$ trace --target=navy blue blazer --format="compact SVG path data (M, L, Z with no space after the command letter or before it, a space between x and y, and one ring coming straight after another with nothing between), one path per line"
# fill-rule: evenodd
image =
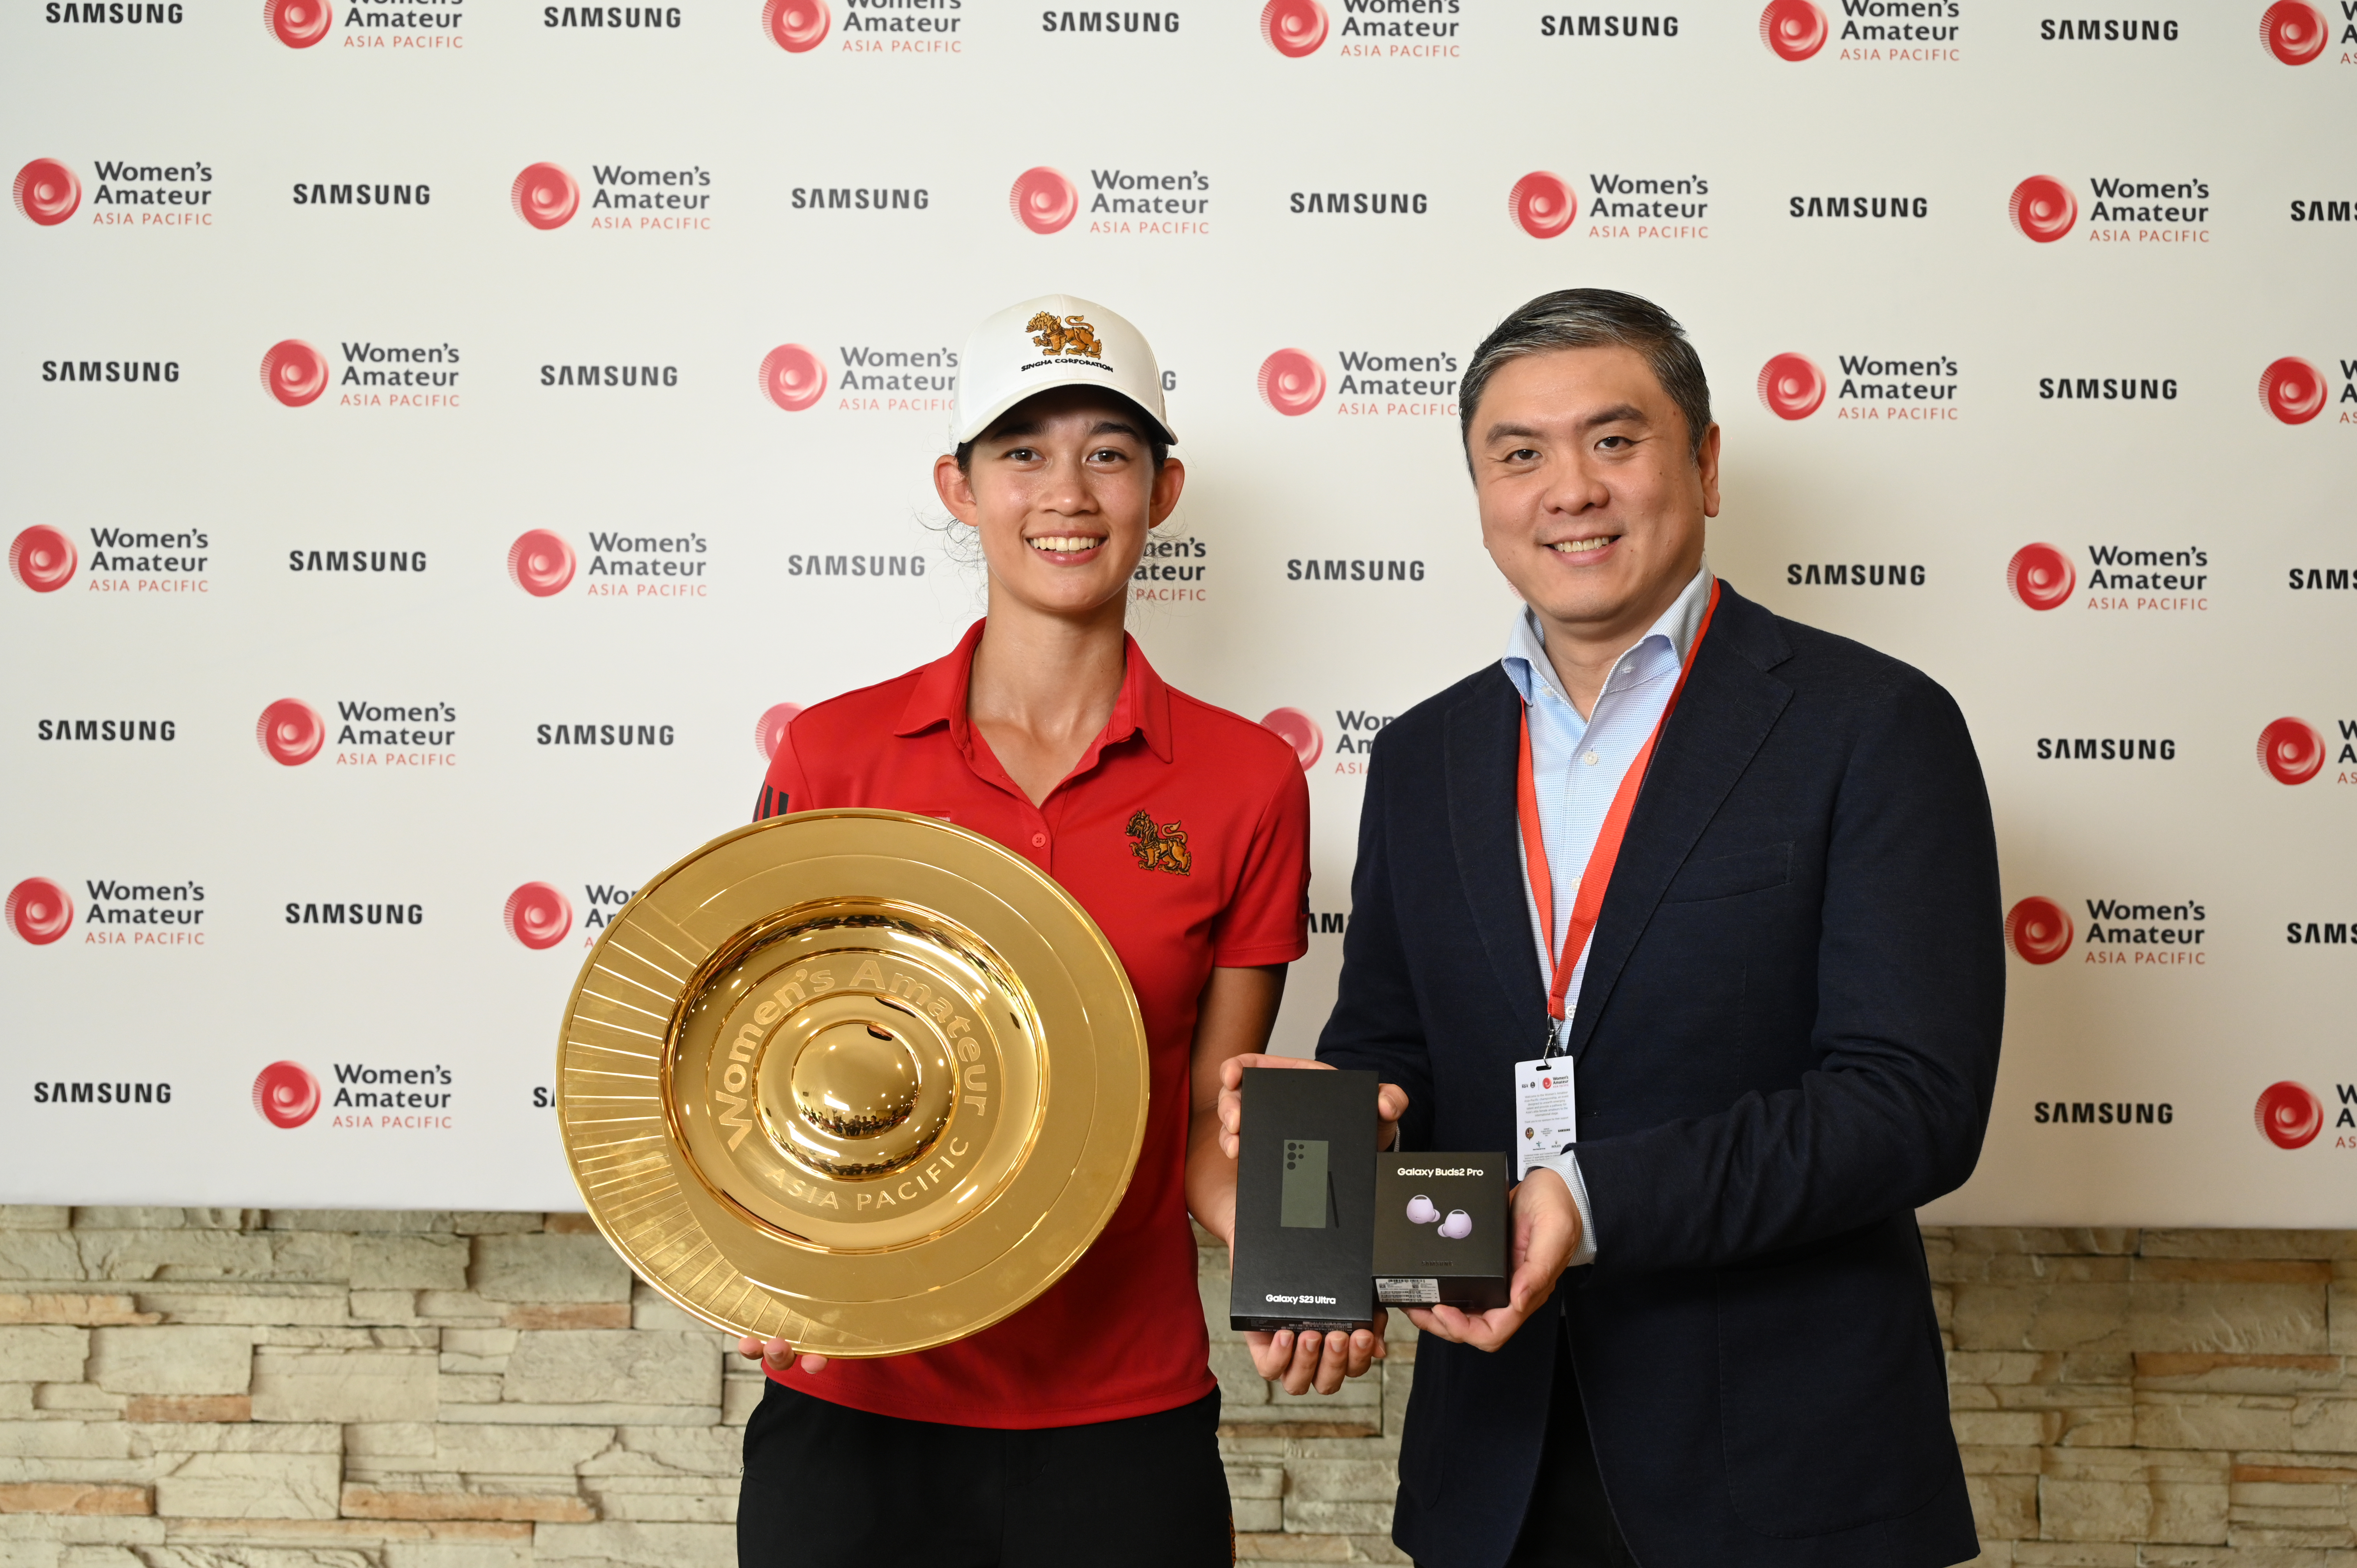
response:
M2004 983L1997 867L1990 808L1965 722L1950 695L1921 672L1854 642L1777 617L1727 587L1639 797L1598 921L1567 1042L1577 1064L1581 1164L1600 1248L1594 1264L1567 1273L1551 1304L1495 1354L1421 1337L1401 1451L1394 1541L1426 1568L1496 1568L1510 1553L1534 1486L1558 1347L1569 1343L1602 1477L1624 1539L1645 1567L1937 1568L1978 1552L1948 1410L1943 1359L1914 1208L1964 1183L1978 1159L1997 1068ZM1322 1061L1376 1070L1408 1091L1405 1147L1471 1151L1516 1145L1509 1065L1544 1049L1544 994L1521 870L1514 798L1520 698L1495 664L1410 710L1374 740L1338 1003L1318 1048Z

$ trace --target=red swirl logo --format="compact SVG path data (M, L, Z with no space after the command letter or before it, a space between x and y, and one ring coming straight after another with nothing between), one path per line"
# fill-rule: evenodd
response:
M1305 712L1288 707L1279 707L1262 718L1261 725L1292 746L1305 773L1317 763L1325 747L1322 731L1314 719Z
M2259 385L2260 396L2268 412L2283 424L2297 424L2311 422L2321 412L2326 401L2326 380L2314 365L2296 357L2285 357L2273 361L2264 371Z
M2278 782L2287 786L2304 784L2319 773L2325 760L2326 746L2320 732L2298 717L2285 716L2269 723L2262 731L2257 742L2257 757L2263 768Z
M302 340L289 339L279 342L267 350L261 364L261 379L266 392L287 407L303 407L314 402L325 392L330 372L323 352Z
M2288 1079L2271 1085L2261 1093L2255 1107L2255 1122L2260 1133L2278 1147L2288 1151L2302 1147L2319 1136L2324 1122L2324 1108L2319 1097L2303 1084Z
M766 355L759 368L759 384L764 394L780 409L791 413L805 411L820 402L828 386L828 372L819 354L805 346L789 343L776 347Z
M9 557L10 570L24 585L38 593L55 592L70 580L78 566L78 551L63 532L47 525L32 525L20 532L12 543Z
M1315 52L1326 40L1329 29L1329 16L1318 0L1269 0L1261 16L1261 31L1270 46L1287 58L1301 58Z
M298 49L313 47L327 37L332 19L332 5L326 0L264 0L265 27L284 46Z
M70 927L74 911L70 895L57 883L45 877L30 877L17 883L6 897L7 920L22 940L32 945L46 945L59 940Z
M579 188L568 172L554 163L542 162L528 166L519 173L511 187L511 204L517 215L535 230L547 231L562 227L575 216L579 207Z
M1809 0L1772 0L1760 13L1760 34L1763 43L1783 60L1795 62L1809 59L1823 48L1829 35L1828 22L1820 8Z
M1300 416L1312 411L1321 401L1326 389L1326 377L1319 362L1306 351L1290 348L1277 350L1267 357L1259 371L1258 383L1261 395L1279 414Z
M256 740L266 754L282 766L294 767L308 762L322 749L327 730L321 715L308 704L296 698L284 698L268 704L257 721Z
M283 1059L264 1067L257 1075L252 1089L255 1112L273 1125L284 1130L302 1126L315 1115L322 1101L319 1085L312 1074L298 1063Z
M72 170L58 159L35 158L21 168L15 181L14 199L21 213L38 225L52 226L64 222L78 209L81 196L81 183Z
M772 705L762 714L757 723L755 736L757 749L765 760L773 758L779 746L782 743L788 727L802 709L799 704L785 703Z
M2066 602L2076 588L2075 565L2060 548L2041 542L2025 545L2014 554L2008 564L2007 578L2009 590L2028 607L2040 611L2051 610Z
M511 548L507 564L512 580L526 592L539 598L554 596L567 586L575 575L576 556L568 542L552 531L534 529L517 537Z
M1767 409L1780 418L1793 422L1808 417L1821 406L1826 394L1826 381L1819 368L1804 355L1788 352L1772 357L1763 367L1758 381L1758 393Z
M563 940L569 931L573 918L569 902L556 887L542 882L529 882L517 887L507 899L503 921L515 940L531 950L545 950Z
M1551 239L1563 233L1576 219L1578 206L1575 192L1559 176L1544 171L1532 171L1517 181L1509 193L1509 213L1526 233L1536 239Z
M1078 190L1069 177L1053 167L1039 166L1027 170L1015 180L1009 194L1009 208L1014 216L1034 233L1048 234L1060 231L1071 221L1078 209Z
M2061 240L2075 224L2077 210L2076 198L2067 186L2052 177L2040 175L2024 179L2014 188L2009 204L2010 220L2028 238L2042 244Z
M2316 59L2324 48L2328 36L2325 19L2317 8L2302 0L2277 0L2262 14L2261 37L2264 47L2282 63L2294 66L2303 65Z
M771 40L787 52L799 54L813 48L825 38L831 27L831 14L823 0L768 0L763 11L764 26Z
M2062 958L2072 945L2075 934L2073 923L2066 911L2053 900L2035 896L2019 900L2008 912L2005 924L2006 940L2018 957L2032 965L2048 965Z

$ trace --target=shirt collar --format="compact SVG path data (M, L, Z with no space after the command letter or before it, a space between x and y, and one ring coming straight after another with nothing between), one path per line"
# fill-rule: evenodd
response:
M1544 634L1535 611L1526 605L1515 618L1501 664L1526 705L1534 701L1539 685L1567 703L1544 648ZM1691 650L1707 607L1715 576L1706 561L1672 605L1633 646L1641 647L1652 637L1664 637L1681 665Z
M968 703L974 658L987 622L986 618L974 622L950 653L922 668L893 733L908 737L944 723L960 750L970 750ZM1079 770L1084 770L1096 750L1139 735L1156 757L1166 764L1172 759L1169 689L1156 672L1133 637L1125 635L1125 679L1111 718Z

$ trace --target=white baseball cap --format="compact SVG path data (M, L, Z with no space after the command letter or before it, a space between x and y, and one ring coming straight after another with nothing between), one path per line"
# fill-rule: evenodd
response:
M961 358L950 433L952 446L974 440L1008 409L1038 393L1059 387L1079 385L1112 392L1139 405L1158 426L1164 440L1177 442L1166 416L1161 373L1146 339L1127 319L1093 302L1066 295L1050 295L1015 305L988 317L971 334Z

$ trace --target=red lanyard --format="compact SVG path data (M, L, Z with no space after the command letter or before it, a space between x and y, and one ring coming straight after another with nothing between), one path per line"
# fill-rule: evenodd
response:
M1593 931L1620 854L1626 829L1657 742L1677 703L1718 603L1719 585L1715 578L1702 620L1660 719L1627 768L1602 823L1586 867L1580 878L1564 947L1555 964L1548 996L1550 1025L1547 1055L1555 1055L1566 1015L1566 991L1579 956ZM1552 881L1540 826L1527 703L1521 724L1517 806L1526 867L1534 904L1545 919L1544 930L1551 934L1555 918Z

